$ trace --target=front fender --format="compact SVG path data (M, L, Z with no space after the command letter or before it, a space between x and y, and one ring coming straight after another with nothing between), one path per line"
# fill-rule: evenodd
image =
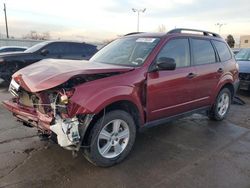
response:
M70 116L80 114L97 114L107 106L113 103L120 101L128 101L134 104L137 108L140 114L143 123L144 116L143 109L140 98L140 94L139 90L135 87L129 86L115 86L97 90L98 86L96 86L92 88L86 87L83 92L82 89L77 89L71 99L70 107L68 108L68 112Z

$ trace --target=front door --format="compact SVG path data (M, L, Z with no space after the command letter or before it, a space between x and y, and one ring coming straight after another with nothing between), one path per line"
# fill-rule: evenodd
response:
M155 120L176 115L193 109L193 97L195 86L193 80L195 73L194 68L190 66L190 55L189 40L186 38L176 38L168 41L157 56L156 60L159 58L164 57L173 58L176 63L176 70L163 70L159 71L149 72L147 76L147 121L151 121Z

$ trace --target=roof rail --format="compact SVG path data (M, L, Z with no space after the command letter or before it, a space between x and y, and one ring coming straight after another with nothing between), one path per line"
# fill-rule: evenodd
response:
M178 28L171 30L166 34L181 33L183 32L181 31L189 31L193 32L191 31L203 33L204 36L211 36L221 38L221 36L219 34L207 31L201 30L192 29L184 28Z
M142 32L132 32L127 34L123 35L126 36L137 34L144 33Z

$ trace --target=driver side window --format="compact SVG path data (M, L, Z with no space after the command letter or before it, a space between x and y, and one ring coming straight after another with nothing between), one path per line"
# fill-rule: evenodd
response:
M173 39L167 42L158 55L157 58L158 59L162 57L172 58L175 60L176 66L177 67L185 67L190 66L190 54L189 43L188 39L180 38L182 39Z

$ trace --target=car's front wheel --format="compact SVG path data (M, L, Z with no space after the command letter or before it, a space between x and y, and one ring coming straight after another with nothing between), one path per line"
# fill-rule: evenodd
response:
M119 110L114 110L116 111L111 111L106 114L97 121L91 131L89 137L89 141L90 147L84 150L85 156L89 161L98 166L107 167L111 166L122 161L129 153L134 143L136 135L136 126L132 117L129 113Z

